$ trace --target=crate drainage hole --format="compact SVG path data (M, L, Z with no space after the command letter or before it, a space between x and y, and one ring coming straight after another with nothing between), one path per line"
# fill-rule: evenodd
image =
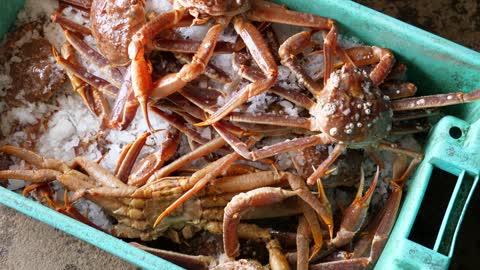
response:
M457 176L436 168L434 168L430 178L429 183L427 188L419 210L408 239L430 249L433 249L442 221L457 180Z
M449 131L450 136L455 139L459 139L462 135L462 130L459 128L455 126L453 127L451 127Z

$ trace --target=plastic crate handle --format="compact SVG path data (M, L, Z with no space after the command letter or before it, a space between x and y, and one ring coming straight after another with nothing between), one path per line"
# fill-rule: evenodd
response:
M418 178L408 187L408 191L400 213L386 247L375 269L448 269L454 251L455 243L462 221L473 193L480 177L480 119L472 124L451 116L446 116L437 124L431 132L426 147L426 157L417 170L414 177ZM408 239L413 225L421 205L434 167L458 176L456 183L443 218L432 250Z

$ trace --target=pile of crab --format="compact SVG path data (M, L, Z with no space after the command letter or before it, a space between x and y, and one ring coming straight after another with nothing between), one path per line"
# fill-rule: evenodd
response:
M364 269L372 266L379 257L394 223L405 183L423 156L421 152L403 147L392 141L399 136L428 130L430 122L426 118L437 112L431 108L478 100L480 91L415 97L416 86L404 80L406 66L397 62L391 50L374 46L343 47L338 40L337 25L332 19L289 10L283 6L262 0L219 1L172 0L170 10L159 13L145 11L145 1L63 0L50 19L62 27L67 42L60 48L52 47L51 52L90 111L102 121L102 129L126 129L140 110L150 130L125 147L113 172L82 156L66 162L39 155L27 147L0 145L0 153L26 161L30 167L0 171L0 179L19 179L32 183L24 189L24 194L35 192L42 203L91 226L96 226L71 204L82 198L99 205L116 222L107 233L131 241L143 241L134 245L187 268L263 268L262 263L273 269ZM389 186L389 196L375 212L368 210L379 181ZM207 30L202 40L186 39L177 30L203 25ZM222 236L223 248L213 250L203 247L205 234ZM169 123L164 140L156 139L157 128L149 121L153 118L160 118ZM294 26L298 31L280 40L273 29L280 24ZM331 195L341 188L356 192L347 198L349 206L339 201L332 202ZM63 204L55 200L50 187L53 182L59 182L66 190ZM90 20L87 25L77 23L62 12L67 6ZM224 55L233 69L233 75L211 61L213 55ZM154 239L169 238L176 251L154 248ZM157 151L140 158L148 137L152 137ZM179 154L181 140L188 142L189 151ZM93 74L83 63L97 66L101 74ZM394 153L386 165L381 151ZM232 41L219 40L226 32L236 37ZM368 160L378 166L372 166L364 173ZM365 178L372 181L364 192ZM94 38L95 48L86 42ZM257 99L269 99L259 105ZM51 47L48 43L37 48Z

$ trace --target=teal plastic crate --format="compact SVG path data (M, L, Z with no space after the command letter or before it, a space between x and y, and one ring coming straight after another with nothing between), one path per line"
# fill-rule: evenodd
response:
M447 269L453 254L455 240L468 203L479 178L480 170L480 101L474 103L454 106L447 109L448 113L455 116L446 116L431 130L425 150L425 158L416 171L410 183L401 207L400 213L389 240L375 269ZM480 54L471 50L350 1L322 0L276 0L292 9L330 17L337 21L343 34L356 36L366 43L390 48L400 60L408 65L408 77L419 87L419 94L447 93L453 91L469 91L480 88ZM21 212L81 239L145 269L182 269L157 257L133 247L122 241L54 211L40 204L0 187L0 203L16 209ZM438 168L458 176L451 198L444 198L449 201L433 250L427 248L408 239L428 185L430 181L442 181L442 179L430 179L433 168ZM14 15L24 1L11 1L0 2L0 37L15 19ZM455 138L450 135L450 129L457 131Z

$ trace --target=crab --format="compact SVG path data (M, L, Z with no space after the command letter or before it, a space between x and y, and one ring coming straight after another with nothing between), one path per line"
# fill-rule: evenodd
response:
M53 53L57 61L69 74L75 89L82 97L94 114L103 118L106 127L125 129L133 119L139 105L134 98L131 86L131 73L129 68L130 60L128 56L128 45L131 41L134 33L147 23L148 15L145 10L145 1L134 0L125 2L105 1L67 1L66 4L73 6L75 11L89 17L90 28L75 22L61 14L66 5L60 5L59 9L51 16L52 21L57 23L64 29L64 33L67 43L63 47L71 47L67 49L62 48L61 55L54 49ZM102 71L102 78L92 74L76 60L72 60L76 51L86 60ZM205 74L223 82L229 82L229 77L212 64L208 64ZM98 104L105 104L102 94L115 99L114 105L111 111L106 107L99 111ZM84 40L85 36L92 36L98 48L93 48ZM187 20L176 27L187 26L192 22ZM188 55L177 55L182 60L188 59ZM81 91L76 89L81 84ZM126 16L129 20L123 20ZM112 27L104 27L108 24Z
M246 46L253 54L255 59L265 74L265 78L248 85L231 98L223 107L209 117L204 124L210 124L216 122L250 97L258 94L269 88L275 83L277 72L275 61L268 49L267 45L256 28L247 20L279 22L310 27L317 29L328 30L332 29L333 21L322 17L287 10L281 6L263 1L258 0L252 1L210 1L178 0L173 2L174 9L160 14L142 27L134 34L128 48L131 72L132 84L134 95L140 104L146 121L150 128L150 123L148 119L148 99L157 100L166 97L179 90L196 78L203 72L215 49L218 38L225 27L232 21L234 27L244 42ZM158 34L180 23L189 13L195 17L194 23L205 23L212 18L216 21L208 31L204 39L193 57L191 62L185 65L177 72L168 74L154 83L149 72L148 62L145 58L146 45Z
M415 119L427 116L431 113L426 109L475 101L480 99L480 88L469 93L460 92L418 97L411 97L417 88L397 86L395 92L388 88L386 94L378 87L389 74L395 62L394 54L387 49L376 47L360 47L344 50L336 46L336 36L326 37L326 46L332 46L331 53L335 50L341 59L340 69L334 70L333 55L326 57L324 77L325 85L322 87L306 73L295 57L299 53L299 49L311 43L312 31L305 31L294 35L285 41L279 49L283 64L289 68L313 95L316 99L314 103L308 96L292 98L288 95L283 96L296 104L305 107L310 113L311 118L235 112L226 117L229 121L279 126L287 126L319 133L306 137L290 140L256 150L250 151L233 138L237 144L236 151L245 158L251 160L259 160L285 152L318 145L335 144L335 148L307 179L307 183L311 185L318 181L345 149L364 149L371 154L373 159L382 167L382 163L374 149L390 151L412 157L411 164L399 180L404 181L423 158L422 153L403 148L386 140L392 132L393 121L404 119ZM242 76L254 82L263 75L255 68L250 67L238 68ZM357 66L376 65L369 73ZM415 110L415 114L400 114L397 119L395 113Z
M243 219L256 219L270 217L298 215L298 204L304 204L313 209L313 216L320 216L327 227L332 225L331 215L308 189L302 178L287 172L263 171L239 168L232 163L242 157L234 152L226 155L188 176L168 176L199 156L205 155L206 150L199 148L172 162L166 166L162 166L176 151L180 132L171 130L159 151L149 155L134 166L136 158L150 133L145 134L126 147L113 175L95 162L79 156L70 162L63 162L41 156L31 151L19 147L6 145L0 147L0 152L22 159L37 168L30 170L0 170L0 179L20 179L33 183L24 192L29 192L36 189L52 208L90 225L90 221L79 213L71 206L71 202L83 197L99 205L118 222L109 233L118 237L141 239L145 241L167 235L177 241L182 238L189 238L197 230L205 230L215 234L223 234L226 239L225 249L229 258L235 258L238 250L237 237L256 239L265 242L271 255L271 266L276 265L277 269L283 269L288 265L279 245L268 229L262 228L252 224L239 223L240 214ZM48 185L52 181L57 181L73 194L71 198L65 193L65 204L61 206L53 200ZM175 211L170 207L190 193L196 194L180 208ZM222 146L219 137L214 144L206 145L211 152ZM160 220L156 216L166 211L171 215ZM259 138L252 137L245 143L253 145ZM223 171L227 176L220 176Z

